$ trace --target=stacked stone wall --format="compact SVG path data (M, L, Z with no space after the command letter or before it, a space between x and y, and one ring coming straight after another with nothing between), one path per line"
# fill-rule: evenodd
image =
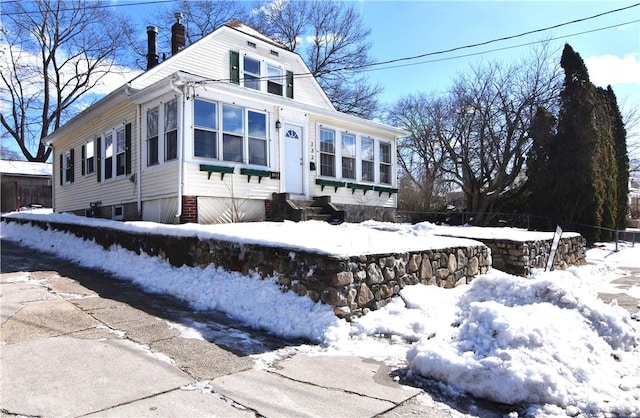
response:
M493 260L492 267L515 275L528 276L532 269L542 269L546 267L552 244L552 240L525 241L525 242L502 240L481 239L482 242L490 248ZM569 266L586 264L586 241L581 235L561 238L554 259L553 270L564 270Z
M34 221L8 218L9 222L30 223L45 229L51 228L70 232L86 240L93 240L107 249L115 244L139 254L144 253L165 259L173 265L206 266L213 264L224 269L249 275L256 274L263 278L275 277L282 289L333 306L335 314L339 317L349 319L360 316L385 305L406 286L420 283L448 288L468 283L477 275L486 273L491 265L491 252L485 245L427 250L393 254L375 254L341 257L288 249L208 239L200 240L195 237L174 237L81 225Z

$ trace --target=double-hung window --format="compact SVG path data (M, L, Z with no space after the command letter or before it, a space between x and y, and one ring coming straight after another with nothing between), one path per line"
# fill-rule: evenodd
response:
M223 107L223 143L222 147L223 151L222 156L224 161L242 162L244 153L243 144L245 130L244 115L244 108L224 104Z
M347 133L343 133L342 136L342 148L341 146L342 157L341 161L342 165L342 178L351 179L356 179L356 139L355 135Z
M105 156L104 161L104 179L107 180L113 178L113 166L114 144L113 131L109 131L111 132L106 133L104 137Z
M267 89L268 93L275 94L281 96L283 95L284 87L283 71L282 68L269 64L267 64Z
M178 146L177 141L177 99L174 98L164 104L164 113L165 151L165 161L173 160L177 158L177 150Z
M194 155L197 157L218 158L218 103L212 102L199 99L194 99Z
M391 174L391 170L392 166L391 161L391 144L389 143L380 142L379 147L379 159L380 183L390 184L392 183Z
M95 150L94 142L95 141L91 140L84 144L82 151L83 153L82 158L83 170L82 174L85 175L91 174L95 172L95 154L94 156Z
M147 139L146 137L147 145L147 166L153 166L159 164L158 153L159 155L158 138L159 107L155 107L148 110L147 113Z
M320 129L320 174L323 176L336 177L335 144L335 132L332 130L324 129Z
M124 128L116 130L116 157L115 161L116 167L116 176L120 176L125 174L125 166L126 162L125 149L125 135Z
M369 138L361 138L361 180L371 182L375 181L375 175L374 168L375 170L374 159L374 140Z
M265 113L248 110L248 140L249 160L249 164L252 164L266 166L268 162L267 159L267 118Z
M62 160L63 164L63 170L64 176L63 183L71 183L74 181L74 177L73 150L64 153Z
M253 89L257 90L261 90L261 70L260 72L261 65L260 61L249 56L245 55L243 63L244 67L244 86Z

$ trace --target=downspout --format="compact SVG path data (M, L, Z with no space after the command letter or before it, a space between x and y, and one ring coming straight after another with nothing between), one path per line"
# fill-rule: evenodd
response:
M136 192L137 212L140 219L142 215L141 200L141 168L143 160L142 153L142 125L141 121L142 115L142 105L138 104L136 108L136 122L137 128L138 148L137 146L138 160L136 166ZM127 83L125 86L125 92L128 98L134 93L131 90L131 84Z
M142 151L142 125L141 121L142 115L142 110L141 112L142 105L138 104L136 111L136 116L138 143L138 159L136 171L136 183L137 205L137 209L138 215L142 220L141 195L141 167L143 162Z
M180 131L179 139L180 143L177 150L178 154L178 162L179 166L178 171L178 179L177 206L175 218L180 218L182 214L182 204L183 176L184 164L183 151L185 135L185 108L186 104L185 102L186 96L183 91L176 86L175 79L180 80L180 77L177 73L170 81L170 88L182 96L182 109L181 122L179 127Z

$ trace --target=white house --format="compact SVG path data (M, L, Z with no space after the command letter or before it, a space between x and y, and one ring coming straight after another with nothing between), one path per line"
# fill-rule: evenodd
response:
M184 28L178 20L172 29L172 56L159 63L156 46L157 28L148 27L150 49L148 70L94 104L43 140L54 149L54 211L128 220L147 220L167 223L190 222L208 223L270 219L273 195L285 196L290 201L305 202L322 195L338 208L346 211L346 219L389 218L397 207L396 140L405 133L396 128L338 112L312 76L300 56L238 21L230 22L188 47L184 48Z

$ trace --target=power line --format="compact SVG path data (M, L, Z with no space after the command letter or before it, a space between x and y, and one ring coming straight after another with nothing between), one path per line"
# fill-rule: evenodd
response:
M486 41L452 48L438 51L430 52L408 57L404 57L390 60L373 63L362 68L395 63L398 62L411 60L458 51L464 49L468 49L489 44L521 37L532 34L546 31L568 25L582 22L610 14L626 10L635 7L640 6L640 2L636 4L600 13L595 15L566 22L543 28L533 30L514 35L497 38ZM349 68L343 68L342 71Z
M365 68L361 70L365 72L376 71L399 68L429 63L446 61L456 59L486 54L489 53L528 46L550 41L592 33L619 27L626 25L640 22L640 19L639 19L608 26L594 29L570 34L550 38L516 45L477 52L461 55L411 63L401 64L378 68Z
M173 3L175 0L150 0L148 1L137 2L127 3L115 3L103 4L91 5L85 4L82 9L98 9L113 8L145 5L154 4ZM23 11L19 11L8 13L1 13L2 15L9 16L32 14L39 13L39 11L21 10ZM60 12L74 11L78 8L70 7L68 8L62 8L56 10ZM12 0L11 1L7 1L4 3L19 3L18 1Z

